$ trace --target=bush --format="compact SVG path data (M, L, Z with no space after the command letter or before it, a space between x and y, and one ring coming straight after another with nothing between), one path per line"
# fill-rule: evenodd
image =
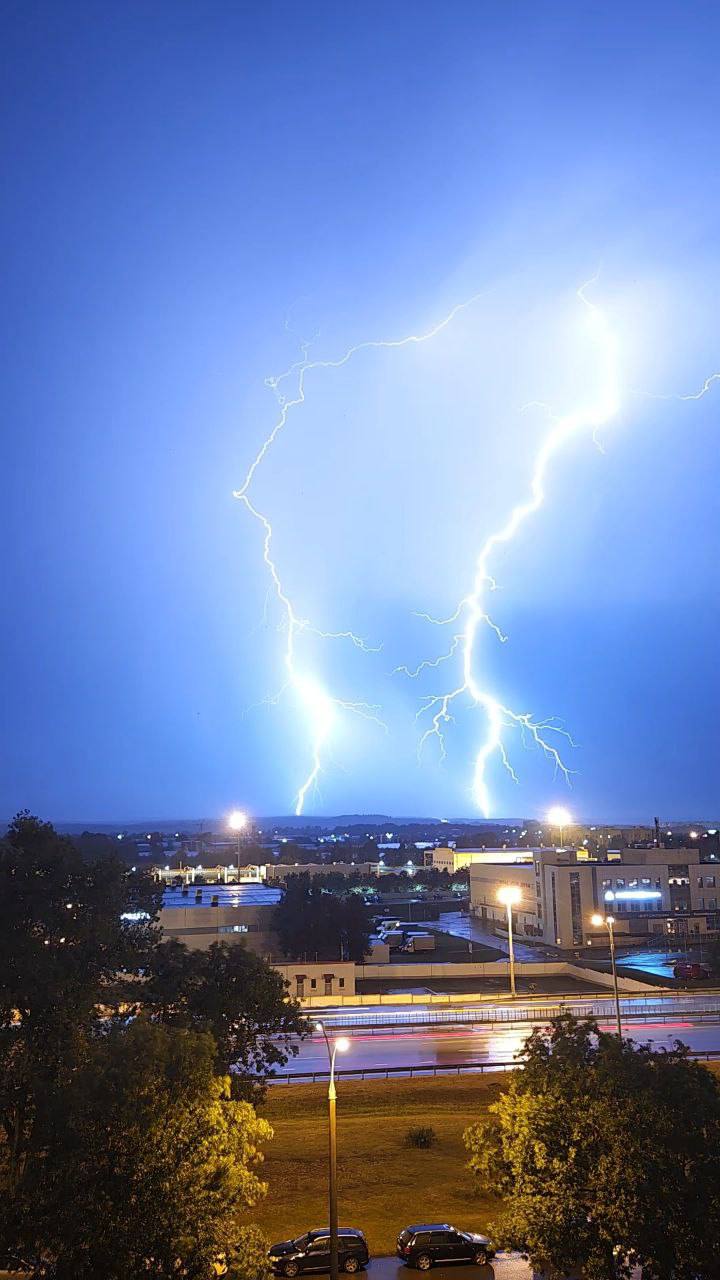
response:
M271 1274L266 1255L270 1243L260 1229L254 1226L242 1227L237 1234L234 1246L227 1254L228 1265L227 1280L270 1280Z
M419 1126L410 1129L406 1136L406 1145L420 1149L429 1149L434 1143L436 1136L434 1129L428 1126Z

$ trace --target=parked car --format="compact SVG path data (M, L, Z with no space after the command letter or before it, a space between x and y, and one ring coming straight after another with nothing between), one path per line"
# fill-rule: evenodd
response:
M677 962L673 970L675 978L684 979L707 979L711 976L709 970L701 964L694 962Z
M405 1228L400 1234L397 1241L397 1255L409 1266L424 1271L439 1262L471 1262L482 1266L495 1255L495 1247L487 1236L481 1234L461 1231L446 1223L416 1225Z
M268 1252L268 1260L275 1274L293 1278L301 1272L330 1272L330 1233L328 1227L310 1231L294 1239L272 1245ZM351 1274L367 1266L370 1257L366 1239L362 1231L355 1228L338 1228L338 1264L340 1269Z

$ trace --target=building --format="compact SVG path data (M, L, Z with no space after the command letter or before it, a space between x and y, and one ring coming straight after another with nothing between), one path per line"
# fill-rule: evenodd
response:
M258 885L242 883L238 885L208 884L196 888L189 886L166 888L159 921L166 938L176 938L192 949L209 947L215 941L235 942L242 941L253 951L267 957L277 951L277 942L272 929L272 913L281 896L281 890Z
M522 897L513 917L517 934L568 949L607 941L605 931L591 926L593 913L613 914L616 921L615 929L624 942L641 942L658 934L666 936L704 935L720 929L720 869L716 864L701 862L699 849L626 849L610 853L602 860L589 858L586 850L533 850L531 862L475 861L470 864L470 912L476 917L502 929L506 921L506 908L497 901L498 889L507 884L518 885Z
M529 848L495 849L457 849L449 847L440 847L429 850L425 853L425 865L434 869L445 871L452 875L473 865L486 863L495 864L532 861L534 850Z
M341 996L355 995L355 981L356 967L353 962L314 962L296 961L298 962L274 963L273 967L280 973L288 984L289 995L301 1001L311 1000L316 997Z

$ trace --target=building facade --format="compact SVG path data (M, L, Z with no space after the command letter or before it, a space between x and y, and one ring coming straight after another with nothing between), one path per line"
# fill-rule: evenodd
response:
M614 915L616 932L627 942L641 942L653 936L700 936L720 929L720 864L701 862L699 848L654 849L622 849L602 860L589 859L585 850L534 850L531 863L500 861L470 864L470 912L493 928L506 922L506 909L497 900L498 889L507 884L517 885L522 895L514 915L514 926L518 934L566 949L606 942L606 931L590 924L593 913Z

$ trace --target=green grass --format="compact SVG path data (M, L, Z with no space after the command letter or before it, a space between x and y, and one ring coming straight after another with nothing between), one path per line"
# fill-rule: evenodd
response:
M340 1224L364 1229L372 1254L393 1253L398 1230L410 1223L420 1221L447 1221L469 1229L483 1230L499 1203L477 1194L467 1171L463 1131L496 1097L503 1077L469 1076L449 1079L342 1082L338 1089L338 1175ZM274 1127L275 1138L268 1148L262 1176L269 1184L266 1198L250 1215L273 1241L292 1237L307 1229L327 1224L327 1091L324 1085L272 1086L261 1112ZM437 1134L431 1150L414 1149L405 1143L408 1128L421 1124L430 1125Z

